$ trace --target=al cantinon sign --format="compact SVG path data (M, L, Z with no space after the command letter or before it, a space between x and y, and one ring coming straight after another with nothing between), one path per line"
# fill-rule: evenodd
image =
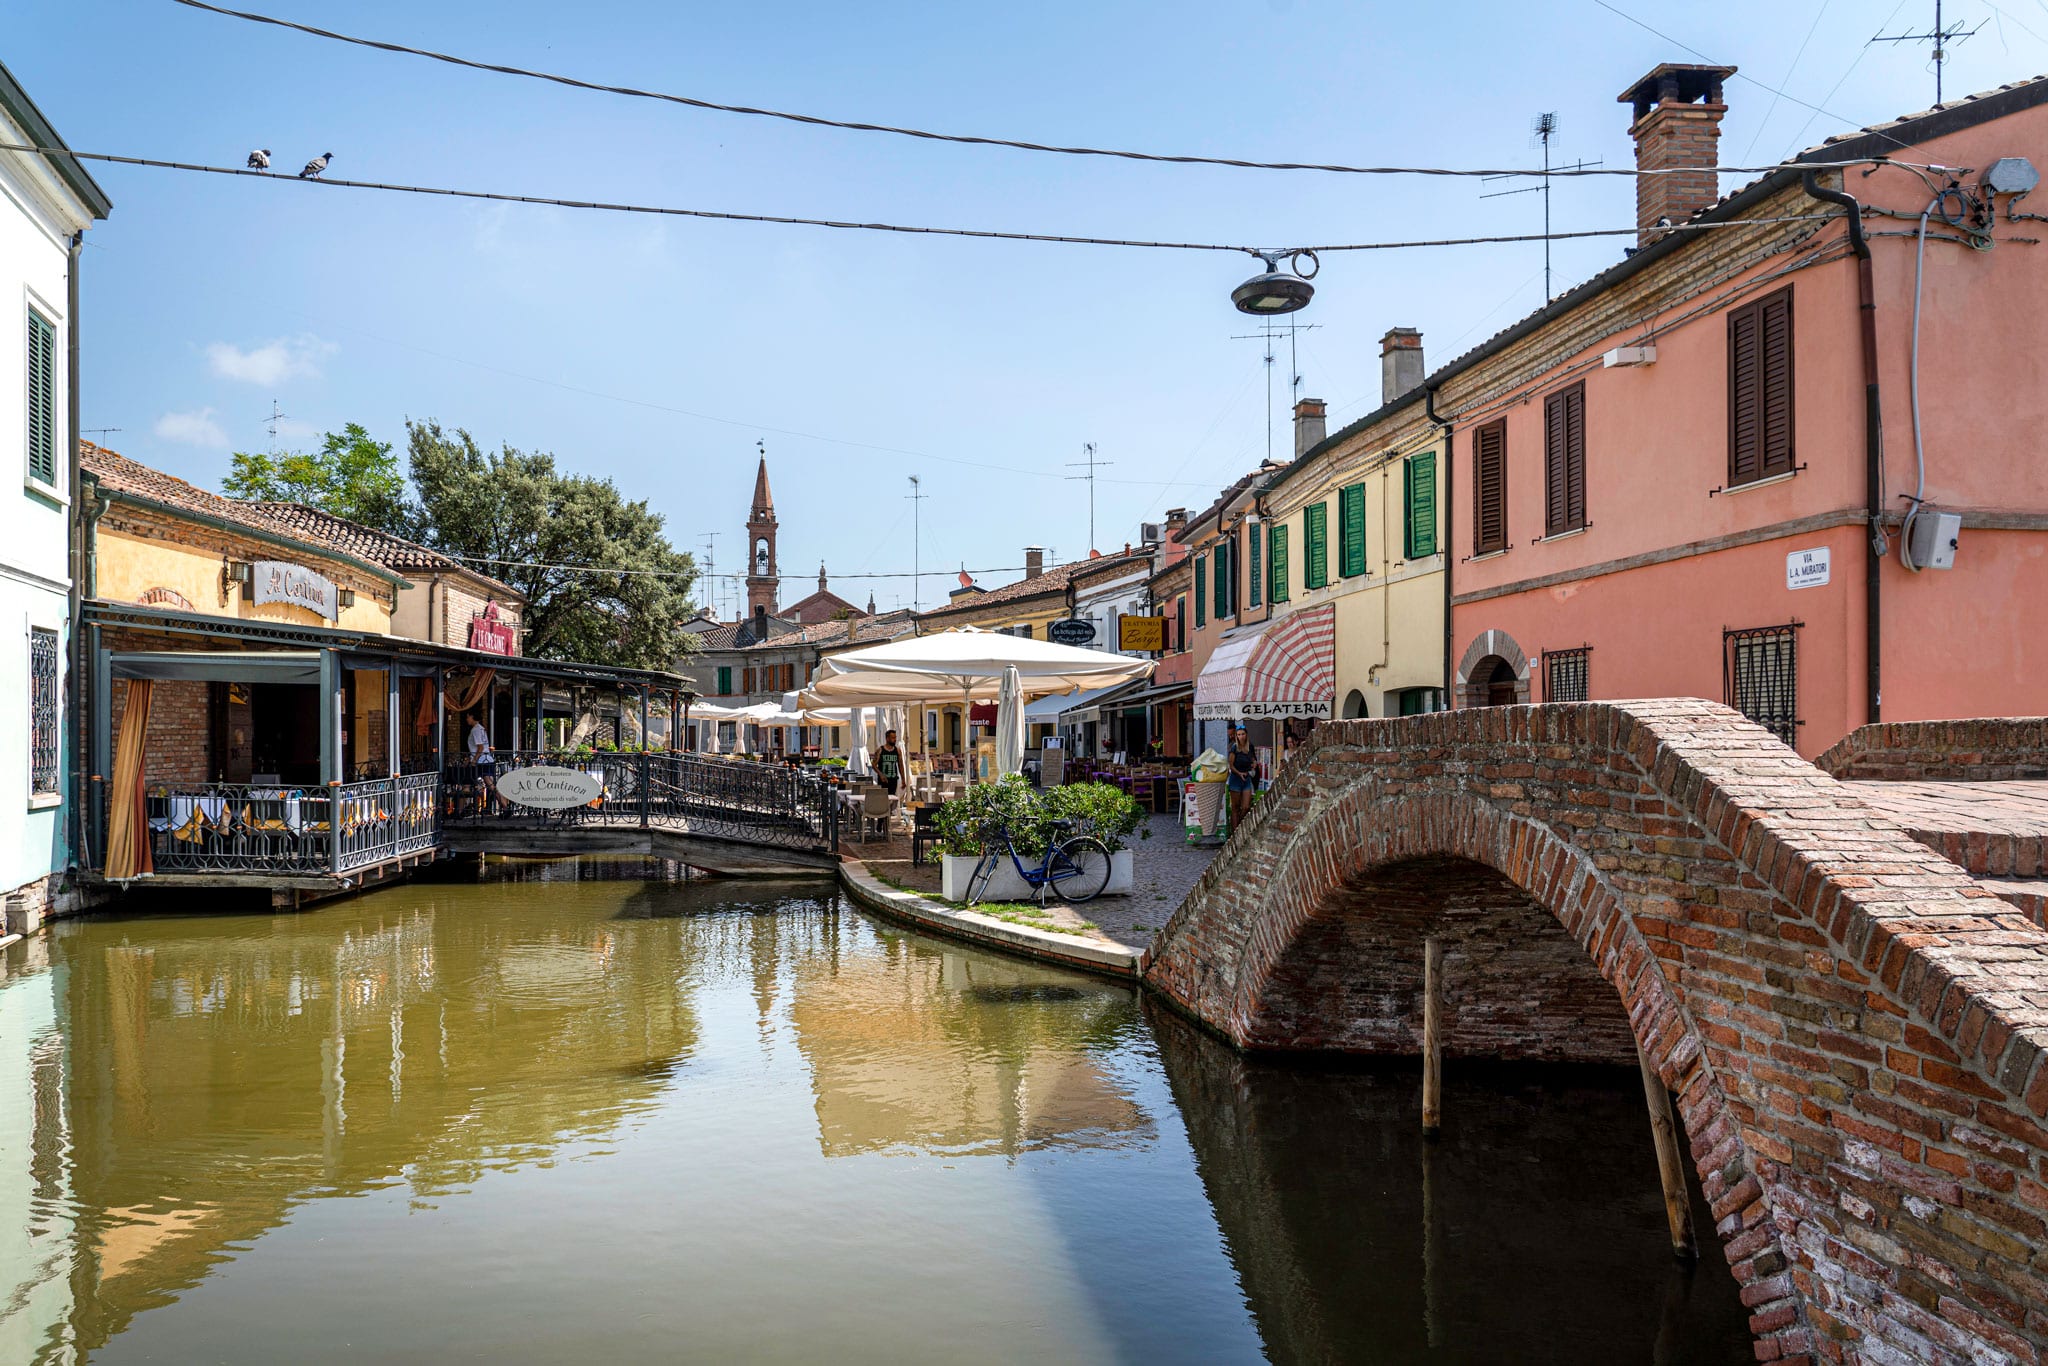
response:
M253 600L258 604L282 602L309 609L331 621L338 620L338 595L334 584L324 576L298 565L273 561L256 561L253 566Z
M599 800L603 793L603 781L600 776L573 769L555 766L538 765L509 771L497 779L497 787L502 796L515 804L542 809L564 809Z

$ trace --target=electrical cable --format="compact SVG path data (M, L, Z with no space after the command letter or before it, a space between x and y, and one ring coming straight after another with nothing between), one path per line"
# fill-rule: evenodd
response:
M741 581L753 576L740 573L714 573L695 569L688 571L657 570L549 563L460 554L437 548L436 553L467 563L560 572L614 575L626 577L681 578L699 580L710 579ZM890 571L831 575L835 579L867 580L912 578L920 576L916 571ZM965 571L973 576L1026 572L1029 566L1002 566ZM781 578L803 578L802 573L777 576ZM1112 553L1106 551L1102 559L1113 558Z
M54 157L248 178L287 184L367 190L599 211L766 224L1026 242L1244 254L1262 258L1328 252L1357 252L1555 241L1640 235L1640 227L1469 237L1330 244L1290 248L1278 252L1244 245L1178 242L838 220L569 199L396 183L298 176L285 173L0 142L0 149ZM1664 231L1679 233L1832 219L1839 213L1678 223Z
M1916 245L1913 303L1910 338L1909 390L1912 434L1916 468L1916 487L1900 529L1900 557L1902 565L1910 572L1920 572L1920 566L1914 562L1911 549L1913 529L1923 503L1925 487L1925 467L1920 396L1920 336L1925 250L1928 223L1932 214L1943 205L1949 192L1945 189L1936 194L1919 216L1918 239Z
M949 133L718 102L690 96L585 80L565 75L488 62L392 42L349 35L277 17L210 4L202 0L172 0L178 4L212 14L291 30L327 40L403 55L414 56L469 69L548 82L587 91L658 101L709 111L782 120L812 126L895 135L924 140L1076 156L1104 157L1145 162L1215 166L1243 169L1373 175L1471 176L1516 175L1571 177L1598 175L1689 174L1704 169L1733 174L1760 174L1778 167L1660 168L1646 171L1632 168L1497 170L1260 161L1239 158L1153 153L1132 150L1046 144L1017 139Z

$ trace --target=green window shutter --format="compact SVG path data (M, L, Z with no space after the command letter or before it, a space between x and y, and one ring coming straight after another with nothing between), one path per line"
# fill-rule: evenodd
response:
M1287 601L1289 596L1288 579L1288 526L1276 523L1270 527L1268 549L1269 601L1277 603Z
M1304 586L1308 589L1319 589L1328 585L1327 502L1308 505L1304 511L1305 539L1305 563Z
M1212 554L1213 586L1212 598L1215 613L1219 620L1230 613L1230 588L1229 557L1226 543L1218 541Z
M1415 559L1433 556L1437 550L1437 494L1434 452L1426 452L1409 457L1404 466L1405 520L1405 559Z
M1346 577L1354 577L1366 573L1366 490L1363 483L1342 488L1340 495L1340 573Z
M53 486L56 482L55 365L55 341L53 325L32 310L28 314L28 473L34 479Z
M1262 600L1262 542L1256 526L1251 526L1245 533L1247 560L1245 581L1248 607L1260 608Z
M717 679L718 693L723 696L729 696L732 692L732 666L719 666L717 670Z
M1207 618L1206 573L1205 557L1197 555L1193 574L1195 626L1198 630L1205 626Z

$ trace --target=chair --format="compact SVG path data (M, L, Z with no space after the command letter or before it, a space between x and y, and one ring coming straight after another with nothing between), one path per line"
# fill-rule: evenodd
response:
M923 864L922 852L927 844L936 844L940 837L937 824L938 808L933 805L925 805L914 809L911 836L912 865Z
M861 843L867 843L870 828L878 828L883 838L887 839L893 803L888 793L880 787L873 787L862 790L859 814L861 830Z

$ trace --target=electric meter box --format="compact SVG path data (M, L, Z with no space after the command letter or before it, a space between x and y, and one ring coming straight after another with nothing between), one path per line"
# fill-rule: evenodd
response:
M1946 570L1953 567L1958 546L1962 520L1957 513L1922 512L1914 520L1911 531L1909 550L1914 565L1923 570Z

